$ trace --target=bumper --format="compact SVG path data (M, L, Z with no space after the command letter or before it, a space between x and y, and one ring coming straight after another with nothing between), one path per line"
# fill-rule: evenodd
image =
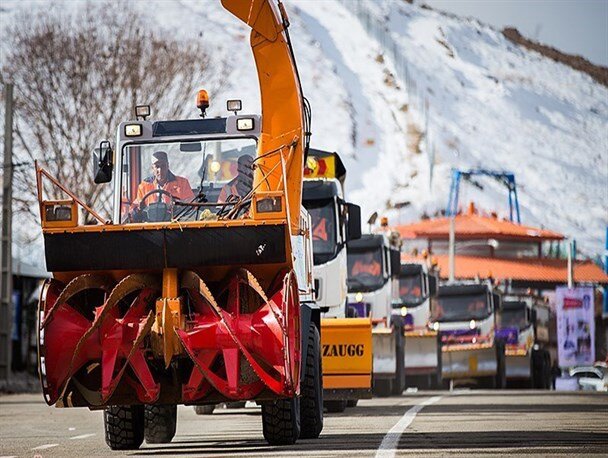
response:
M471 378L489 376L494 376L497 372L496 349L493 345L485 344L483 345L459 345L455 348L447 346L442 348L442 379Z
M405 331L405 369L406 375L412 375L427 374L436 372L439 363L438 342L437 333L430 331Z
M531 376L531 354L529 351L527 354L521 355L511 355L507 353L506 358L506 375L507 379L529 379Z
M321 319L321 332L324 399L351 399L368 398L371 392L372 362L372 341L371 320L367 318L347 318L343 319Z
M389 328L382 328L372 330L373 354L373 373L375 378L393 378L397 371L396 344L396 337L394 332Z

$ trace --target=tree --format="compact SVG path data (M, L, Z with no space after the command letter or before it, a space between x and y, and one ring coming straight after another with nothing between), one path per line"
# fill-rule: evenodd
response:
M200 84L216 93L220 89L227 62L214 60L204 47L203 40L185 41L176 39L124 2L88 3L70 12L30 14L23 14L7 30L6 37L9 41L1 76L15 83L15 163L31 164L36 159L65 185L89 205L102 213L110 214L111 206L109 186L98 186L93 183L91 169L91 152L102 139L114 139L116 126L121 121L134 118L135 104L151 103L155 117L167 119L184 116L192 107L191 100ZM15 211L27 214L32 221L38 218L35 178L32 166L15 168ZM47 187L48 196L60 197L58 190Z

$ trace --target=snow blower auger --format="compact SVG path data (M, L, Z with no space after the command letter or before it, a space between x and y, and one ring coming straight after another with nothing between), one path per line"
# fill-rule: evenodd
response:
M112 449L134 449L145 440L150 443L170 442L175 434L178 403L208 409L219 403L253 400L262 406L263 435L270 444L292 444L299 438L318 438L323 425L319 307L314 302L310 216L302 206L303 163L308 148L310 113L302 93L287 29L289 24L284 8L270 0L222 0L224 7L251 27L251 47L256 62L262 102L262 115L240 115L241 100L228 100L227 108L233 115L205 119L210 97L205 90L198 91L196 107L202 112L198 119L151 121L149 105L135 107L136 120L120 123L115 147L103 140L93 153L94 183L113 183L112 219L107 221L50 174L36 164L37 184L47 266L53 277L45 283L39 303L39 367L45 400L49 405L103 409L106 441Z

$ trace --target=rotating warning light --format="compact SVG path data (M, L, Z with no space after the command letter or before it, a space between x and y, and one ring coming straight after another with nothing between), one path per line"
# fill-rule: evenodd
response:
M205 117L206 111L206 110L209 106L209 96L206 90L202 89L198 91L197 95L196 104L197 108L201 110L201 117Z

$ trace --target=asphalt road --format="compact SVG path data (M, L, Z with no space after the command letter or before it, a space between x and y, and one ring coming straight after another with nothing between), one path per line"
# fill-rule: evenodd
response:
M608 394L556 393L533 391L456 391L406 394L399 397L368 400L342 414L326 414L324 431L318 440L303 440L291 447L270 447L263 441L259 408L219 409L211 416L197 416L190 407L179 407L177 434L172 443L164 445L144 445L140 450L128 452L111 452L104 443L102 413L79 409L58 409L45 406L40 395L0 395L0 456L46 457L117 456L144 456L149 455L172 456L348 456L457 455L535 454L539 455L608 454Z

